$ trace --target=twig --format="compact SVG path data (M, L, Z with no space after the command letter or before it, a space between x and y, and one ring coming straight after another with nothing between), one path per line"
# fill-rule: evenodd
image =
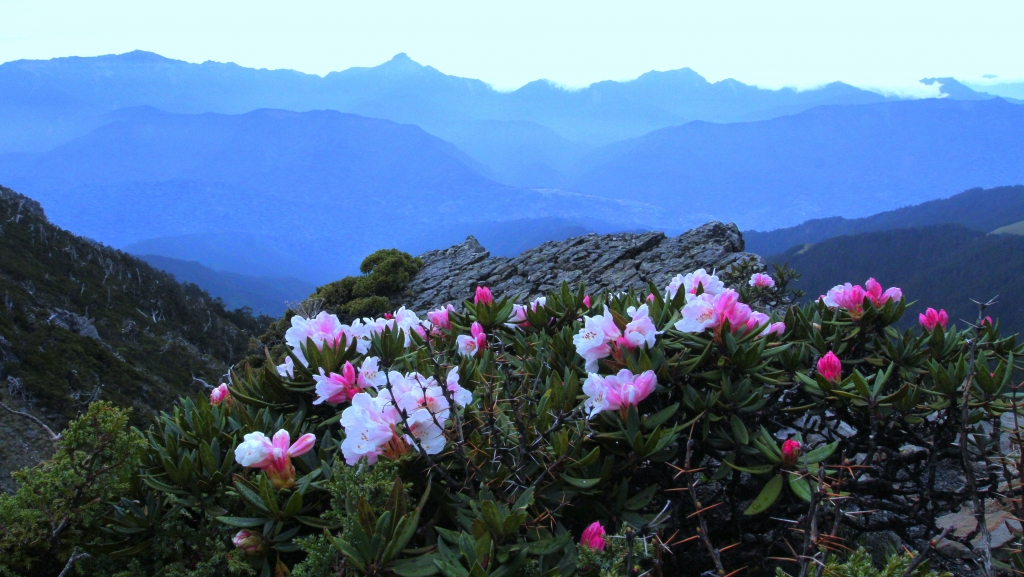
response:
M953 524L951 524L945 528L939 536L929 541L924 549L914 557L911 563L904 572L901 577L910 577L913 572L921 562L923 562L933 547L943 540L953 528Z
M719 552L710 541L706 522L702 514L703 508L697 497L695 490L696 486L691 477L691 461L693 450L695 443L691 436L687 442L687 453L685 463L685 477L687 482L688 492L695 508L699 523L698 534L701 540L715 564L719 577L725 577L726 571L721 561Z
M62 571L59 573L58 577L66 577L72 569L74 564L78 561L84 559L89 558L91 555L83 551L79 551L76 546Z
M58 442L61 438L61 434L56 434L44 423L41 420L34 416L25 412L15 410L0 401L0 407L12 414L28 418L43 428L47 433L52 442Z
M959 441L961 458L978 528L982 536L983 572L986 577L992 576L991 534L988 529L986 521L984 498L979 497L974 471L974 464L971 460L968 443L970 410L970 395L976 371L976 364L977 341L979 337L978 327L983 323L985 309L995 303L995 298L985 303L975 301L978 305L978 318L968 355L968 373L965 379L962 403Z

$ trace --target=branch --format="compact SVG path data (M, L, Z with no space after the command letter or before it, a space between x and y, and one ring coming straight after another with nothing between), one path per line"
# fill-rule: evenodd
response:
M27 418L39 425L47 432L51 441L55 443L61 439L61 434L56 434L44 423L41 420L34 416L25 412L15 410L0 401L0 406L8 412L12 414Z
M58 576L59 577L67 577L72 569L74 564L78 561L84 559L89 558L91 555L83 551L80 552L76 546L67 562L65 566Z

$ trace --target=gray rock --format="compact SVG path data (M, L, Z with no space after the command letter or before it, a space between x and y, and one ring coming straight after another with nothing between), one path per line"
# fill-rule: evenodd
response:
M101 340L99 333L93 324L93 319L59 308L55 308L50 311L51 315L48 321L53 324L61 327L81 336Z
M494 257L472 237L460 244L441 250L430 251L421 255L424 265L410 283L404 303L409 308L421 312L446 304L457 304L471 297L477 284L487 284L496 295L518 295L521 301L530 301L560 286L563 280L573 285L585 282L588 292L642 290L651 282L663 288L673 276L690 272L699 268L725 270L741 263L749 263L754 270L764 270L763 260L757 255L745 252L742 236L736 225L714 221L675 237L667 237L663 232L627 233L603 235L594 234L545 243L514 258Z
M893 531L874 531L863 533L858 539L858 544L863 547L871 556L875 566L884 566L886 560L889 555L896 553L900 553L907 548L902 539Z

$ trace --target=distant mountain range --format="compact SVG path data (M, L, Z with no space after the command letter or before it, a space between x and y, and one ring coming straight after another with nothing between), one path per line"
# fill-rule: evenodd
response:
M382 246L407 247L410 239L441 229L456 230L459 223L554 217L640 224L648 210L640 203L588 198L573 192L508 187L484 178L464 152L414 126L331 111L297 112L262 110L239 115L166 113L147 107L117 112L109 123L46 153L19 153L0 156L0 180L28 193L45 205L55 223L119 248L150 239L191 235L196 254L189 259L204 262L203 251L224 252L224 240L236 234L257 240L257 244L235 243L234 255L244 259L273 258L277 252L288 256L267 269L248 274L297 277L318 283L334 280L354 270L363 256ZM205 249L205 240L223 239ZM251 250L270 246L269 252Z
M768 119L823 105L878 103L890 98L838 82L810 90L768 90L729 79L711 83L689 68L645 74L632 81L600 81L580 90L565 89L540 79L511 92L498 92L482 81L447 75L431 67L418 64L402 53L377 67L348 69L321 77L288 70L260 70L216 62L193 64L139 51L118 55L13 61L0 65L0 152L48 150L105 123L107 113L127 107L150 106L170 112L239 114L263 108L303 111L329 109L416 125L457 146L490 170L486 175L503 183L524 186L562 185L568 169L591 148L696 120L722 123ZM943 92L955 98L986 98L990 95L978 93L952 79L929 79L941 83Z
M918 314L929 307L946 309L951 321L963 329L977 318L977 305L970 300L983 301L998 296L998 302L987 313L1001 320L1003 335L1024 331L1024 236L1009 234L990 235L952 223L839 236L811 245L795 247L772 258L773 262L786 262L803 276L793 287L808 291L804 299L814 300L835 285L850 282L861 285L868 277L874 277L885 286L900 286L909 300L916 301L902 320L902 326L918 325Z
M595 231L659 229L675 233L714 219L765 230L838 214L850 219L950 195L970 187L1024 183L1024 106L977 91L951 78L926 78L945 98L901 101L836 82L814 90L765 90L732 80L710 83L690 69L649 73L629 82L601 82L572 91L539 80L512 92L499 92L480 81L446 75L401 54L381 66L345 70L322 77L283 70L258 70L218 63L189 64L142 51L113 56L11 62L0 65L0 181L38 199L58 225L130 252L197 262L211 270L260 277L290 277L318 285L352 273L365 254L386 246L416 253L453 244L473 233L499 254L513 255L540 242Z
M791 248L820 242L838 236L941 224L957 224L978 232L1014 232L1013 225L1024 222L1024 185L987 189L975 188L945 199L934 200L858 219L849 219L837 217L810 220L793 227L778 229L766 232L750 231L743 232L747 250L766 256L781 253Z
M1024 182L1024 107L1001 99L978 100L929 99L872 104L823 106L797 114L758 122L721 124L697 122L659 130L638 138L616 143L593 152L572 184L574 189L605 198L631 198L657 206L662 217L674 219L676 228L688 228L712 219L737 222L742 228L771 229L825 216L860 217L938 198L976 186L997 186Z

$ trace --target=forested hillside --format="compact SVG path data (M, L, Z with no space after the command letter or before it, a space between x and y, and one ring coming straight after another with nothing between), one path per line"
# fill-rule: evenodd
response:
M0 186L0 375L0 396L6 404L27 409L60 427L94 400L104 399L132 409L135 423L148 422L156 409L167 409L180 395L200 389L199 378L214 384L230 365L246 353L251 336L262 327L261 321L244 311L230 311L195 285L177 283L171 275L155 269L138 259L50 225L38 203ZM0 448L0 474L15 467L19 459ZM0 419L12 418L0 411Z
M1024 220L1024 185L983 188L974 188L945 199L940 199L856 219L837 217L809 220L797 226L763 232L757 231L744 231L747 249L765 256L781 253L795 246L819 242L836 236L895 229L942 224L959 224L967 228L982 232L991 232Z
M901 322L904 327L917 324L918 314L929 307L946 309L951 321L963 327L963 320L975 321L978 307L970 300L985 300L998 296L998 302L989 313L1002 321L1004 334L1024 331L1024 237L1013 235L989 235L958 225L937 225L924 227L874 232L836 237L808 246L798 246L771 258L776 263L786 262L803 276L794 287L806 291L805 300L813 300L826 293L831 287L846 282L861 283L873 276L885 286L898 286L917 303L908 308Z

